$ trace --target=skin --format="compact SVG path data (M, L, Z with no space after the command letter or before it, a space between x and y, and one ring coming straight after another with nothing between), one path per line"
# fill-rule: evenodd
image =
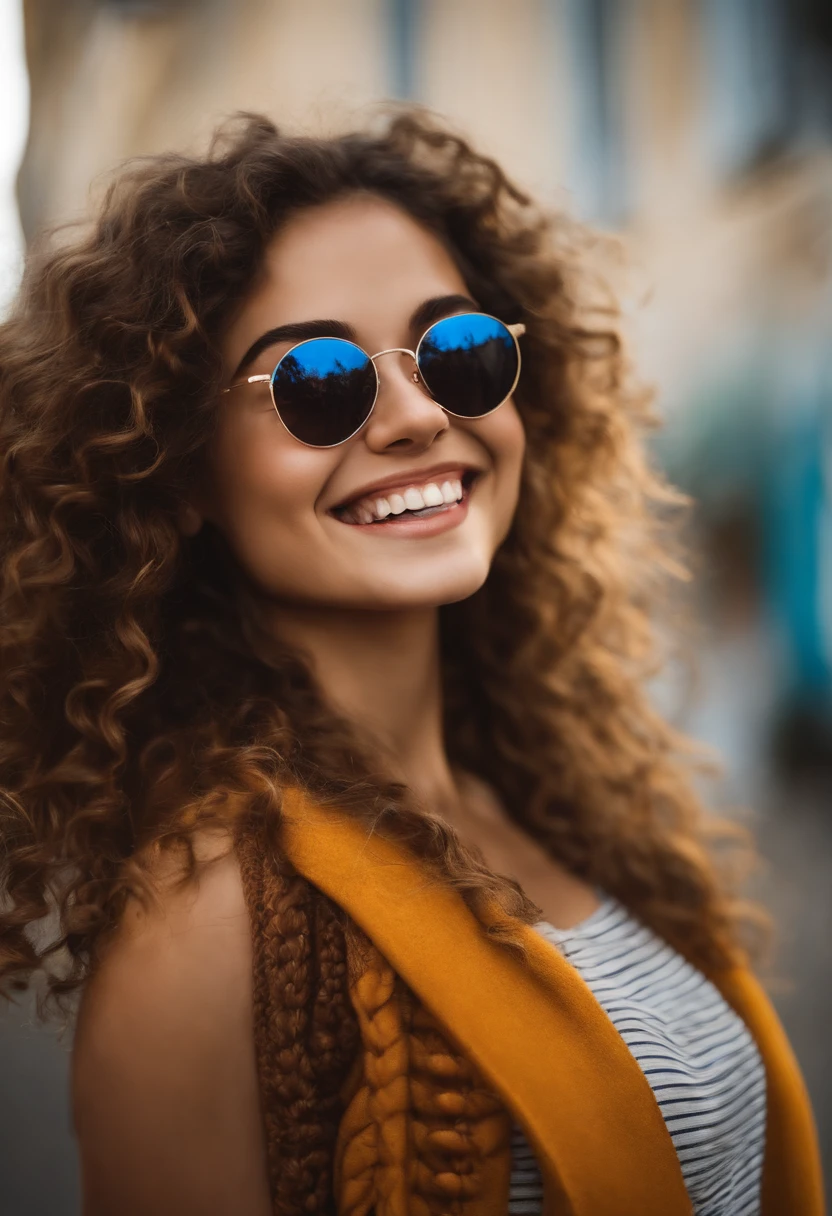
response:
M492 870L516 878L553 924L566 928L597 908L597 894L545 855L508 817L493 793L470 775L452 770L443 741L438 631L439 606L470 596L482 585L516 511L524 449L523 425L511 400L483 419L461 421L442 410L413 379L413 360L395 353L379 359L380 391L373 414L357 436L331 449L306 448L282 427L265 385L250 385L223 396L204 481L181 510L180 528L191 536L209 521L224 533L260 599L267 625L280 638L307 653L326 699L375 742L382 763L481 852ZM179 891L171 861L153 860L160 898L156 909L131 904L83 998L73 1055L73 1100L82 1164L85 1216L181 1216L268 1216L270 1208L252 1034L251 944L238 867L221 836L202 835L196 840L201 859L199 882ZM387 201L358 195L295 215L270 245L259 277L222 341L229 385L244 354L263 333L279 325L325 317L348 323L365 352L417 346L411 316L426 300L470 293L443 243ZM400 476L402 485L424 484L435 465L477 471L467 508L454 526L432 535L349 525L332 510L377 480ZM290 342L264 350L243 374L269 373Z

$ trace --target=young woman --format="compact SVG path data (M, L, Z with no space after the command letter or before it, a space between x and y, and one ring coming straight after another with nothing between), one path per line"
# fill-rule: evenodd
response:
M581 282L581 236L561 218L540 214L495 164L424 116L400 115L379 132L316 140L288 138L255 117L223 134L208 157L146 160L117 180L88 236L32 258L15 311L0 336L2 567L2 973L9 990L45 966L59 1003L84 987L74 1047L74 1107L87 1216L264 1216L268 1213L412 1214L821 1214L815 1133L800 1078L773 1012L743 964L743 909L718 875L676 738L651 711L641 684L652 662L651 612L662 556L650 508L673 499L647 467L638 436L648 409L630 380L610 308L590 305ZM57 904L60 930L54 941L30 932Z

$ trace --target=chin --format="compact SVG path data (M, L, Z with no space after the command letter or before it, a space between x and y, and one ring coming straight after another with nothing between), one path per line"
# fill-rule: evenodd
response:
M450 569L444 562L441 570L420 567L420 563L413 563L408 569L395 572L387 572L367 606L381 609L398 610L439 607L467 599L480 589L488 577L490 562L474 555L457 557Z

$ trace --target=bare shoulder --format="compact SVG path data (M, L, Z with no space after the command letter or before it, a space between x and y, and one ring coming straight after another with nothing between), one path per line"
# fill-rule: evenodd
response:
M249 924L237 859L227 836L202 834L195 842L198 864L196 877L182 885L180 865L172 858L158 857L151 869L158 898L149 908L131 901L84 994L79 1013L73 1053L73 1111L81 1158L85 1216L144 1216L186 1212L199 1216L266 1216L270 1210L253 1041L251 944Z
M183 865L180 855L157 851L147 857L150 877L157 896L156 905L145 908L136 900L129 903L104 963L104 967L117 965L115 960L126 951L138 951L181 948L184 933L191 945L207 936L236 937L247 941L248 922L238 862L228 833L218 830L203 830L194 835L193 845L197 866L193 879L183 881Z
M121 921L85 991L80 1010L76 1038L76 1054L86 1047L89 1029L116 1031L119 1024L106 1011L130 998L139 1001L144 1012L148 1002L159 1002L159 1014L173 1018L188 1015L213 996L215 1015L230 1014L235 1001L243 1000L251 964L249 927L238 863L228 840L216 833L202 833L194 840L198 871L192 880L182 882L183 868L178 858L162 853L149 860L149 873L156 895L156 903L146 906L135 899L128 902Z

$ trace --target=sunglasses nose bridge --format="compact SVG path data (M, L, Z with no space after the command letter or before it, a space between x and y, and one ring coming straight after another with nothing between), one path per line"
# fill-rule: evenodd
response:
M420 379L418 369L418 363L416 354L413 350L406 348L388 348L370 356L371 361L375 367L377 359L384 356L396 353L408 356L413 360L414 368L412 375L412 379L414 383L420 383Z

